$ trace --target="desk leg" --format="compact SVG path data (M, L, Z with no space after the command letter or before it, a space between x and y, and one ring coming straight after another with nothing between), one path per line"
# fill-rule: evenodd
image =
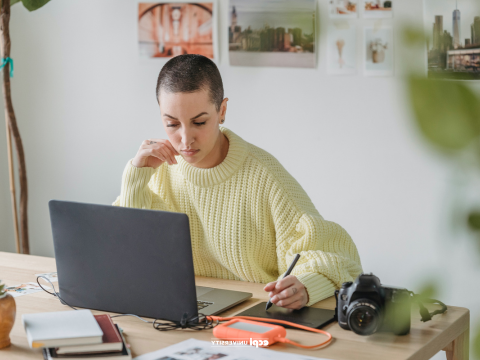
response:
M443 349L446 353L447 360L469 360L469 331L468 329L451 342L447 347Z

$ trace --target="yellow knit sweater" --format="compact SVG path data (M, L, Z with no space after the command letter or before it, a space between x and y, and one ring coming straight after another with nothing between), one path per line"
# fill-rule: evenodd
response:
M229 140L228 154L222 163L215 167L207 169L197 168L189 164L180 156L175 156L179 165L170 165L166 162L156 169L148 167L137 168L129 161L123 173L121 193L113 205L128 207L169 211L186 213L189 218L195 275L264 283L278 280L287 269L295 254L300 253L300 258L292 273L305 285L309 298L307 306L333 295L335 289L346 281L351 281L362 271L360 259L355 245L346 231L337 224L323 219L302 187L271 154L247 142L227 128L219 127Z

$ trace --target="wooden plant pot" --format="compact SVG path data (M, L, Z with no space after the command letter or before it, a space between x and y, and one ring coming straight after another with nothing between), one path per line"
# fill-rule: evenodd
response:
M0 349L7 347L11 344L9 335L14 324L16 312L16 304L14 298L8 293L6 293L2 296L0 296Z

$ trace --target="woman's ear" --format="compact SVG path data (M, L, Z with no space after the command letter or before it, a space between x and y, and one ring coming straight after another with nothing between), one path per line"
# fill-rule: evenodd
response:
M221 104L220 109L220 121L222 121L222 124L225 120L225 119L227 108L227 103L229 99L228 98L224 98Z

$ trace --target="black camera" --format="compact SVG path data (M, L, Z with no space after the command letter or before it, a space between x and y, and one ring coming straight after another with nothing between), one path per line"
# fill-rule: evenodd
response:
M371 274L362 274L353 282L347 282L343 284L340 290L335 291L337 303L336 311L339 325L344 329L351 330L357 334L362 335L369 335L379 331L393 332L396 335L405 335L410 332L411 320L411 293L406 289L387 286L382 286L378 277L370 273Z

